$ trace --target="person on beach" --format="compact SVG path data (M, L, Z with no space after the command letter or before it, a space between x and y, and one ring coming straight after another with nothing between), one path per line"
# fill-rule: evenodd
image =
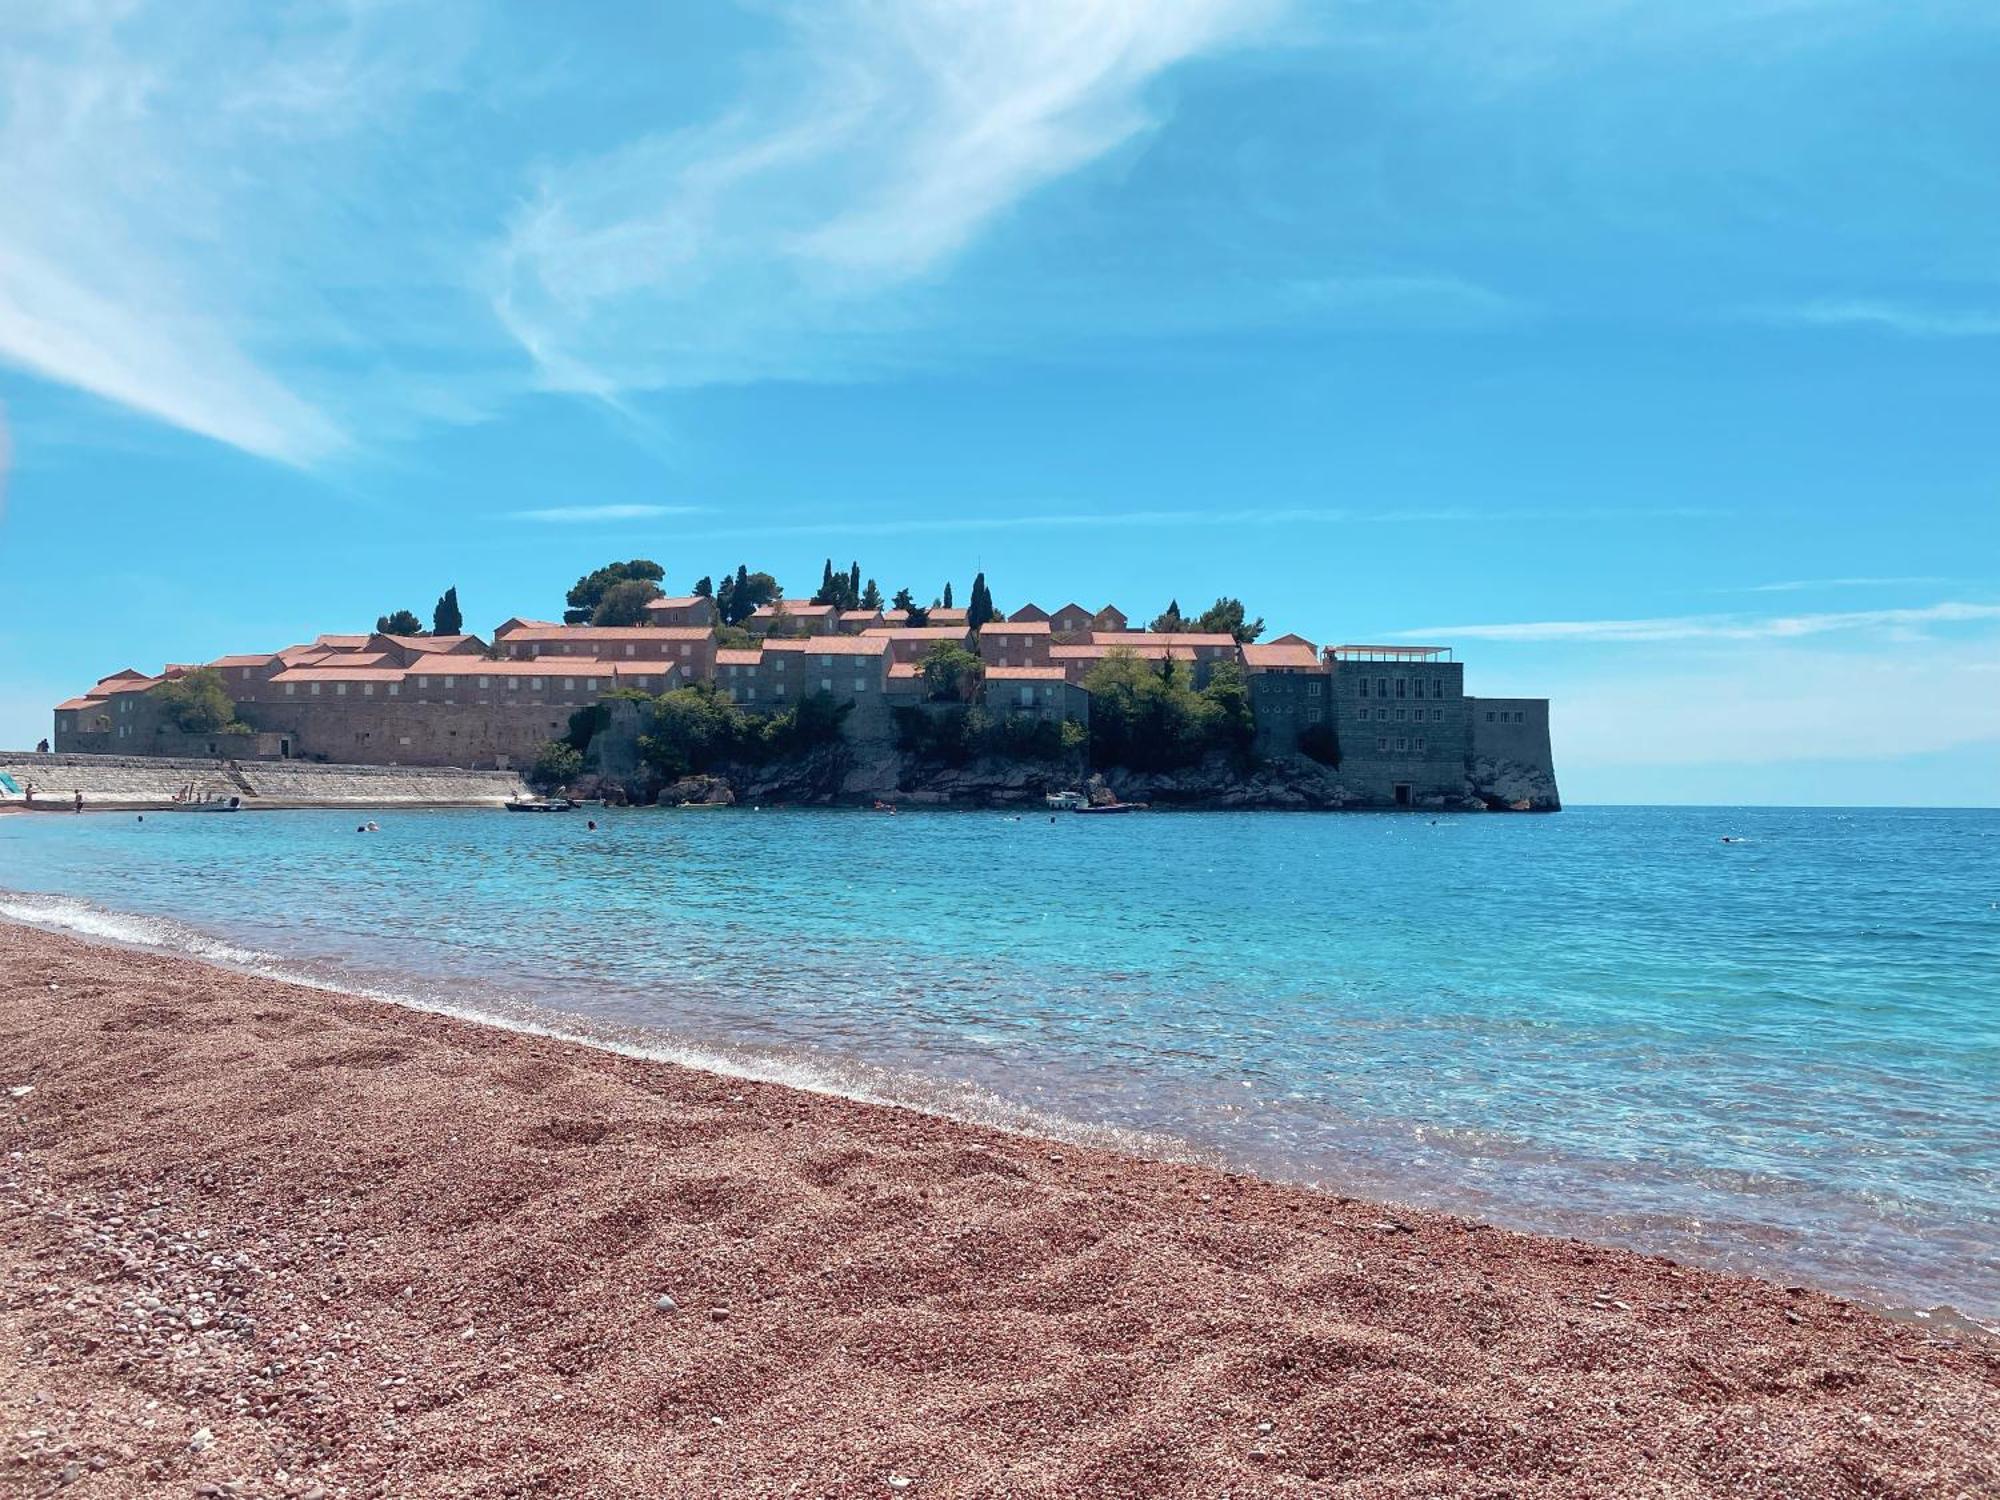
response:
M84 804L84 796L80 789L74 789L74 812L81 814Z

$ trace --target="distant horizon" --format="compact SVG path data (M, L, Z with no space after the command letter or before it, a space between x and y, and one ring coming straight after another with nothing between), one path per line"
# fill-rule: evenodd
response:
M281 645L458 591L469 622L558 613L569 582L612 559L656 558L675 592L742 562L809 594L825 557L925 598L985 571L1000 604L1115 601L1137 620L1233 595L1277 634L1450 645L1474 695L1549 697L1557 775L1571 805L1987 808L2000 803L2000 427L1990 412L2000 331L1999 99L1969 63L2000 43L2000 19L1965 9L1709 0L1667 12L1557 4L1522 13L1445 0L1392 8L1239 0L975 7L848 0L580 19L512 5L446 11L308 3L279 12L140 4L11 16L0 119L0 457L0 745L51 737L53 707L108 672Z

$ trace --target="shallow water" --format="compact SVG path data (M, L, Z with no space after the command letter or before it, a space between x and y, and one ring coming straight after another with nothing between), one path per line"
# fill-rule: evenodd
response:
M693 1061L1056 1132L1199 1153L1267 1173L1651 1249L1915 1308L1947 1305L1991 1323L2000 1306L2000 811L1582 808L1551 816L1159 814L1113 819L963 813L613 811L543 818L453 811L375 813L381 832L357 835L355 813L0 817L0 915L604 1039Z

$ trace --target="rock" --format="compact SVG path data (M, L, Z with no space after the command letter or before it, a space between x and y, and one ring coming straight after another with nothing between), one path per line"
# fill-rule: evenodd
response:
M718 1322L726 1321L730 1316L730 1309L725 1306L719 1306L710 1309L709 1316L711 1321Z
M211 1430L205 1427L198 1430L191 1438L188 1445L190 1451L198 1453L207 1451L214 1444L214 1437Z
M671 1296L663 1294L656 1298L654 1305L657 1310L663 1312L672 1312L677 1311L677 1304Z
M887 1480L888 1487L899 1491L909 1489L913 1482L910 1478L898 1475L890 1475Z

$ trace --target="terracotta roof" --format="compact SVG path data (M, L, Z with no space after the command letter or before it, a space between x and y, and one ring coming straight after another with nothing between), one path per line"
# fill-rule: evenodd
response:
M406 675L405 670L399 667L313 667L282 670L268 680L274 684L332 683L357 682L402 682Z
M98 686L126 680L152 681L153 679L146 674L128 667L99 679Z
M922 670L921 664L914 662L895 662L890 665L887 675L892 680L920 678Z
M1216 633L1172 632L1092 632L1093 641L1103 644L1133 647L1160 645L1192 648L1203 647L1235 649L1237 643L1233 635L1226 632Z
M1115 652L1125 652L1144 660L1196 660L1195 649L1190 646L1162 644L1163 638L1156 637L1152 640L1111 640L1071 645L1057 644L1052 646L1049 653L1052 661L1094 661L1104 659Z
M818 617L834 613L834 606L814 604L809 600L792 600L788 599L761 606L754 613L753 618L770 618L775 616L781 606L785 614L795 617L813 616Z
M963 624L968 622L968 609L960 607L940 607L932 607L927 613L929 620L946 624Z
M106 704L106 699L87 696L69 699L57 705L55 711L60 712L102 707Z
M367 633L361 634L322 634L315 638L314 645L324 648L337 649L358 649L366 645L369 638Z
M1056 667L996 667L988 667L983 675L987 681L1018 681L1063 680L1065 676L1064 668Z
M407 670L410 677L451 676L473 678L483 675L541 677L613 677L621 674L655 676L674 670L677 663L662 660L624 659L616 660L579 657L544 657L537 659L473 660L427 659L411 665Z
M228 654L206 664L211 667L220 668L259 666L266 665L278 659L276 653Z
M1049 613L1030 601L1007 616L1011 623L1020 623L1037 621L1046 622L1049 618Z
M662 597L648 602L645 608L650 611L655 610L688 609L700 604L713 602L709 596L697 595Z
M997 619L982 627L982 635L1048 636L1051 628L1047 620L1027 621L1001 621Z
M462 633L454 635L407 636L386 634L381 637L409 650L427 653L440 653L456 651L468 642L476 642L483 648L484 642L471 635Z
M871 628L862 632L860 639L941 640L945 639L960 640L965 638L967 631L963 626L946 625L910 628L888 626Z
M761 662L762 652L756 649L722 648L717 651L715 659L718 666L731 665L756 665Z
M122 674L118 677L100 681L92 691L91 696L107 696L126 693L147 691L161 682L164 678L136 676L128 677Z
M512 617L493 630L495 639L510 635L524 629L552 629L561 628L560 623L520 617Z
M1318 669L1321 664L1317 651L1308 643L1280 641L1267 644L1247 644L1242 649L1246 666L1264 669L1281 668Z
M899 625L908 620L909 612L901 609L887 609L882 612L882 617L885 625Z
M882 611L878 609L874 610L866 609L855 609L841 612L840 617L841 621L860 620L878 620L882 618Z
M705 627L689 626L662 627L658 626L600 627L579 625L575 626L527 627L510 634L509 641L546 642L563 641L585 643L601 641L651 640L706 640L711 638L711 631Z
M1294 645L1301 644L1311 647L1315 644L1297 633L1288 633L1263 644L1270 645Z
M788 652L806 655L821 654L878 657L889 650L889 640L882 635L872 632L859 635L767 639L763 646L766 652Z

